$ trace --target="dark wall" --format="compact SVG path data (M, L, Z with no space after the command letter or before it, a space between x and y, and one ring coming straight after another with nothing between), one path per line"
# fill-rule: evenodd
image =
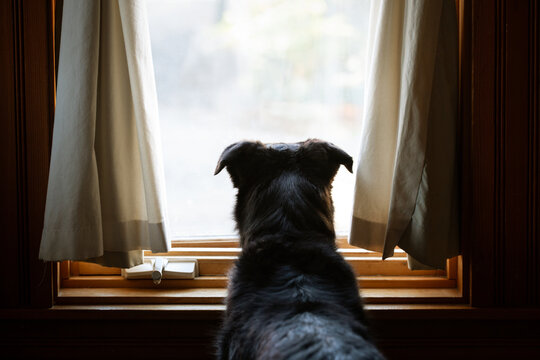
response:
M467 233L463 245L464 252L470 258L472 304L478 306L538 306L540 302L540 249L538 228L539 220L539 122L538 109L539 97L538 20L539 6L537 1L477 0L465 3L471 10L470 28L464 36L468 39L470 47L466 52L471 61L471 69L463 69L470 80L470 86L466 80L463 84L468 96L463 105L464 122L466 131L464 141L470 141L470 146L463 162L469 161L466 177L465 209Z
M0 195L1 201L0 216L1 240L3 259L0 263L1 292L0 303L2 307L48 307L52 305L52 289L51 264L43 263L37 259L43 222L49 162L50 143L54 106L54 70L53 1L24 1L10 0L0 2L0 107L1 111L0 152Z
M383 349L390 358L508 358L538 354L540 344L538 307L540 303L539 187L538 56L538 22L539 6L535 0L461 0L459 4L461 23L461 81L463 220L463 254L466 265L464 281L475 309L431 310L387 310L371 311L372 325ZM0 2L0 175L0 222L3 257L0 263L0 354L5 358L26 356L32 358L59 357L122 357L117 354L129 354L131 358L146 358L157 352L157 358L207 358L211 352L211 340L219 324L219 314L185 316L175 311L50 310L54 297L54 282L51 265L37 260L45 200L54 105L54 0L10 0Z
M8 360L22 355L29 358L82 359L86 358L173 359L211 359L213 355L213 339L219 326L220 313L199 314L195 317L178 311L148 311L138 312L106 310L93 310L81 311L59 310L55 314L36 312L13 313L3 316L0 332L0 356ZM475 310L447 310L418 311L412 310L391 311L375 310L370 312L373 331L383 352L391 359L510 359L514 358L535 359L540 355L540 313L527 310Z

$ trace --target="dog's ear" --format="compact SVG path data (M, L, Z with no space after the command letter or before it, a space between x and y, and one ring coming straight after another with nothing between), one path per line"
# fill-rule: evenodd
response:
M238 188L245 185L251 179L255 177L264 158L265 146L259 142L244 141L232 144L225 149L218 160L214 175L218 174L226 167L231 177L234 186Z
M343 150L331 143L315 139L310 139L303 143L301 147L301 162L303 171L307 173L310 176L322 181L323 183L328 184L332 181L338 170L341 165L344 165L347 170L352 173L353 159Z
M347 170L351 173L353 173L353 158L343 150L331 143L324 142L324 146L329 154L329 160L340 165L344 165Z

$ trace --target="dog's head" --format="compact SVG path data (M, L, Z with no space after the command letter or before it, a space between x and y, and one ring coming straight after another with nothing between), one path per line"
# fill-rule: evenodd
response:
M218 162L215 174L219 174L226 167L234 186L238 189L235 217L242 241L265 232L319 231L334 235L333 220L333 206L331 196L331 184L341 164L351 172L353 161L348 154L333 144L315 139L311 139L304 142L287 144L283 143L267 144L246 141L233 144L224 150Z

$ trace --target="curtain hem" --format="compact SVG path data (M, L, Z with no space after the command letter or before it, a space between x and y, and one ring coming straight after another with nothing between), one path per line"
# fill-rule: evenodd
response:
M95 262L105 266L130 267L142 263L142 256L138 257L131 254L138 251L142 254L142 250L150 250L154 252L166 252L170 250L165 231L165 223L151 223L139 220L126 222L106 223L101 227L97 226L73 229L44 229L42 238L39 258L45 261L58 261L71 260ZM120 244L115 244L120 239L124 241ZM74 243L71 239L78 239ZM73 244L72 248L66 245Z
M383 245L382 245L386 230L386 225L381 223L377 223L367 220L359 218L353 216L349 238L349 244L354 246L381 253L383 252Z
M125 268L129 268L143 263L143 250L133 250L129 251L104 251L103 255L99 257L85 259L79 260L82 261L89 262L98 264L103 266Z

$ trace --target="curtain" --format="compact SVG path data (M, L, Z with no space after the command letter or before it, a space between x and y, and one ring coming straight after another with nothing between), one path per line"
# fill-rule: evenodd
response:
M360 138L360 152L356 177L353 216L349 241L353 245L380 252L387 258L394 254L394 249L397 245L408 253L410 269L445 268L446 259L458 255L458 177L456 159L456 142L458 83L458 36L456 11L454 0L410 0L404 1L382 0L371 3L368 43L368 54L363 123Z
M145 5L144 1L112 0L90 1L71 1L64 2L58 77L57 99L45 217L40 250L40 258L47 261L78 260L93 262L108 266L129 267L143 263L142 250L149 249L155 252L167 252L171 246L166 235L165 192L156 93Z

